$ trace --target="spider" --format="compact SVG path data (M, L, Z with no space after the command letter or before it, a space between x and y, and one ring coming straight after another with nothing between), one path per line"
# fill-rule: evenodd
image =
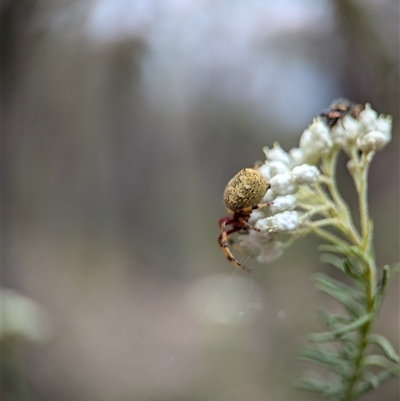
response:
M252 270L240 264L234 256L230 249L228 240L229 236L236 232L247 232L250 230L261 231L247 223L252 211L258 209L268 206L271 203L260 203L270 186L267 180L256 170L252 168L245 168L238 172L228 183L224 192L224 201L230 216L220 218L218 222L221 232L218 238L219 245L229 261L239 268L248 272ZM232 226L228 231L227 226Z
M353 118L357 118L363 109L363 105L355 103L343 98L341 98L336 100L331 104L329 108L321 112L320 115L325 121L327 125L331 128L340 120L346 116L344 115L350 114Z

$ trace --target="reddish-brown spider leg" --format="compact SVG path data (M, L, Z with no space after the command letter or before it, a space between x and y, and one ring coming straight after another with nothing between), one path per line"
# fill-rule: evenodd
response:
M233 263L235 266L240 268L246 271L250 271L250 269L240 264L238 260L234 256L229 248L229 243L228 239L230 235L243 229L258 231L260 230L249 224L248 221L253 210L256 210L270 205L270 203L264 203L260 204L234 211L228 210L232 215L225 217L219 219L218 223L221 229L221 233L218 238L218 241L221 248L229 261ZM233 226L230 230L226 230L227 225Z
M252 270L242 265L237 259L236 259L232 253L229 248L228 241L228 236L238 231L242 228L235 223L235 221L229 218L223 218L219 220L221 229L221 233L218 238L219 245L226 256L228 260L236 266L245 271L249 272ZM231 224L235 227L227 231L225 226L230 224Z

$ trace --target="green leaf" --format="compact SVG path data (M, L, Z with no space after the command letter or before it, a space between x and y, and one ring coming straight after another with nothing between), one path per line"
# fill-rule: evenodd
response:
M371 320L373 314L366 314L350 323L337 330L329 332L311 334L309 337L311 341L318 342L322 342L331 341L343 337L344 335L354 331L360 327L364 325Z
M305 390L312 391L320 393L325 391L329 388L330 384L324 380L315 379L311 378L302 378L297 380L296 380L294 384L298 388Z
M322 252L330 252L337 253L345 255L349 255L349 251L348 247L337 245L323 244L319 246L318 245L318 250Z
M351 323L351 317L346 315L336 314L331 314L328 319L327 326L330 330L334 331L339 329L348 324Z
M360 261L366 266L369 264L367 256L363 250L356 246L351 246L350 249L350 254Z
M313 275L314 280L325 287L329 288L342 293L353 298L356 295L360 296L362 295L359 291L352 287L347 285L342 282L332 278L322 273L317 273Z
M351 316L342 314L336 314L330 313L322 309L318 309L320 310L317 310L317 315L319 320L323 326L333 331L342 327L345 325L349 324L352 320Z
M361 382L356 386L355 395L355 399L359 397L363 394L367 392L367 391L378 387L380 383L392 377L392 374L389 372L384 370L375 375L371 374L368 376L366 380Z
M364 367L365 366L372 366L372 365L381 367L392 374L396 376L399 376L399 365L396 364L390 361L385 357L380 355L369 355L364 358L362 362Z
M344 263L343 259L335 255L329 253L325 253L320 256L320 258L321 262L332 265L342 271L345 271L343 262Z
M337 373L342 376L348 372L351 367L335 352L328 352L320 349L308 347L305 347L300 350L299 354L299 358L304 360L313 362L324 366Z
M359 263L355 262L357 263L354 264L359 265L355 267L350 258L346 257L343 262L344 269L347 275L348 275L354 279L358 280L358 279L362 278L363 271L364 270L360 268Z
M326 293L339 302L344 305L349 312L355 317L357 317L364 314L363 301L363 294L358 290L332 278L321 273L318 273L313 276L316 283L316 288L317 288Z
M384 336L377 334L370 334L367 339L370 344L375 344L379 346L387 358L392 361L396 363L399 363L400 359L390 342Z

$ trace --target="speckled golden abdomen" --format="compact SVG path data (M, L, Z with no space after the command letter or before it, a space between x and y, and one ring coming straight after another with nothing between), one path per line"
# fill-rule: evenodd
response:
M256 170L251 168L245 168L238 172L228 183L224 192L224 201L228 209L232 210L233 212L256 205L261 202L265 194L269 187L267 180Z

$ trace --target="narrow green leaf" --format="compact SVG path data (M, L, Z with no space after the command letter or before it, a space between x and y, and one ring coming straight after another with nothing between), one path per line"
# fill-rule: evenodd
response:
M322 273L317 273L313 275L313 277L315 281L322 284L327 287L331 288L336 291L341 292L352 297L356 295L360 295L359 291L352 287L347 285L342 282L332 278Z
M396 364L390 361L385 357L380 355L369 355L364 358L362 362L364 367L365 366L372 366L370 365L378 366L384 369L392 374L392 375L399 376L399 365Z
M344 305L349 312L355 317L357 317L364 314L363 302L363 294L356 289L334 279L321 273L314 274L314 279L316 282L316 288L326 293L336 300L340 303Z
M299 355L300 359L316 363L324 366L337 373L342 376L348 374L351 368L335 351L335 353L329 352L320 349L305 347L300 350Z
M333 331L337 330L350 323L351 323L351 317L346 315L336 314L332 314L328 316L327 327L329 329Z
M329 398L332 399L332 396L333 397L342 394L344 394L345 391L343 385L331 385L328 389L323 392L323 394L324 396ZM333 399L337 399L335 398L333 398Z
M317 309L317 312L316 310L318 320L320 321L323 326L328 327L329 323L329 312L323 309Z
M374 377L368 377L366 381L363 381L359 383L356 387L355 395L355 399L359 397L363 394L370 390L378 387L380 383L392 377L392 374L389 372L384 370L375 375L370 375Z
M346 257L343 262L344 269L347 275L357 280L361 278L362 278L363 270L358 267L355 267L353 263L352 264L350 258Z
M359 247L355 246L351 246L350 249L350 253L358 259L362 261L366 261L364 250L363 252Z
M378 293L382 298L385 293L390 279L390 267L387 265L386 264L383 268L382 273L382 277L378 285L377 290Z
M378 387L380 383L379 376L371 372L368 372L364 371L362 375L361 381L367 382L370 384L372 388L376 388Z
M348 341L346 342L344 347L339 352L341 356L345 359L353 361L359 354L360 345L358 340L356 341Z
M378 345L388 359L396 363L400 362L400 359L390 342L384 336L377 334L370 334L367 339L369 343Z
M335 255L329 253L325 253L320 256L320 258L321 262L332 265L342 271L344 271L343 259Z
M331 252L347 255L349 254L349 251L347 247L342 246L338 245L323 244L319 246L318 245L318 250L322 252Z
M342 327L342 328L335 331L320 333L314 333L309 336L310 340L316 342L322 342L331 341L335 339L343 337L346 334L354 331L368 322L371 318L373 314L365 314L351 323Z
M310 378L302 378L295 381L295 386L300 389L322 393L327 390L330 386L328 382L321 380Z
M317 312L318 319L324 327L325 327L332 331L336 330L350 323L351 323L352 319L351 316L342 314L338 314L330 313L322 309L318 309Z

